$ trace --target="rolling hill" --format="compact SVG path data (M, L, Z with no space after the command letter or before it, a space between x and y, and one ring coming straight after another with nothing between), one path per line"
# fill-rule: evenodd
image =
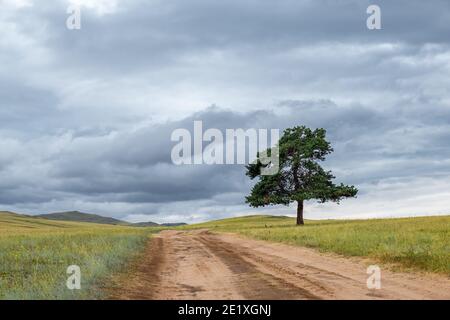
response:
M81 212L77 211L69 211L65 212L62 212L38 215L34 217L50 220L64 221L83 222L102 224L117 225L125 226L144 227L152 227L159 226L172 227L186 225L186 223L167 223L159 224L151 221L147 222L130 223L128 222L113 218L101 216L96 214L86 213Z
M36 217L45 219L50 220L67 221L86 222L102 224L121 225L130 225L130 223L116 219L108 217L104 217L99 215L74 211L69 211L67 212L62 212L47 214L43 214L35 216Z

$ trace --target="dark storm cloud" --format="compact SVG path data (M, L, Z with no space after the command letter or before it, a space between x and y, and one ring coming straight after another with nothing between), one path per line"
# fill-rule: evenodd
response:
M407 124L414 120L414 127L425 128L426 124L417 120L421 114L412 113L399 119L393 115L366 109L362 106L340 107L330 101L287 101L280 103L281 111L262 110L243 113L238 113L214 107L195 114L180 121L170 122L153 127L143 128L135 132L118 133L113 137L92 136L88 137L71 137L66 140L63 147L50 158L41 159L49 167L48 178L55 181L58 191L78 197L93 197L100 201L139 202L163 202L204 199L227 192L240 191L248 191L249 183L244 174L243 166L235 165L210 166L206 165L190 166L176 166L171 163L170 152L175 143L170 141L170 133L177 128L185 128L192 131L194 119L203 121L204 129L217 128L224 132L228 128L284 128L302 124L312 127L323 127L328 130L330 138L337 147L335 153L329 161L338 168L344 167L349 163L359 163L360 170L366 170L366 174L361 177L343 177L349 184L369 179L376 181L385 177L413 176L418 171L432 173L450 174L450 170L438 162L443 153L434 152L443 148L446 157L450 156L449 150L444 148L444 142L450 133L438 131L433 135L434 127L428 126L420 134L413 130L397 130L401 127L406 128ZM401 170L397 167L376 168L374 173L369 161L384 161L387 165L391 160L400 161ZM430 166L424 167L424 160L437 162ZM26 194L22 191L20 201L27 202ZM52 199L52 193L49 189L47 201ZM31 188L30 195L33 202L35 197ZM428 112L428 119L432 116L432 112ZM412 140L416 145L408 145ZM316 116L323 113L323 117Z
M109 14L98 14L98 9L82 6L82 29L75 33L64 28L67 4L63 1L41 4L22 9L19 16L25 22L20 24L19 30L35 37L48 49L57 53L53 58L53 63L60 68L74 68L88 76L100 70L105 74L139 72L146 68L168 67L179 62L185 57L199 55L209 50L235 50L244 55L265 55L302 46L326 42L357 42L365 44L406 42L416 46L425 43L449 43L448 24L450 17L450 3L445 0L435 0L432 5L419 0L375 1L382 8L383 30L377 33L367 30L365 22L367 18L366 9L372 1L349 0L345 1L314 1L308 0L296 1L290 0L277 2L269 1L239 1L235 0L218 3L205 0L177 1L136 1L119 2L118 9Z
M450 174L449 124L450 120L450 40L449 36L450 2L445 0L426 1L295 0L277 1L235 0L220 2L201 0L179 1L82 1L82 30L70 31L65 28L67 2L10 1L0 3L0 205L10 209L34 212L73 209L87 210L132 219L151 214L181 219L185 214L196 220L246 211L243 200L251 185L242 166L175 166L170 162L171 134L177 127L192 130L193 120L203 120L204 129L285 128L300 124L326 128L336 151L325 164L334 170L340 181L360 186L363 205L354 210L369 210L379 194L407 202L401 213L414 208L408 197L428 185L424 196L442 193L443 182ZM366 27L366 8L372 2L381 6L383 30L370 32ZM447 205L444 201L434 211Z

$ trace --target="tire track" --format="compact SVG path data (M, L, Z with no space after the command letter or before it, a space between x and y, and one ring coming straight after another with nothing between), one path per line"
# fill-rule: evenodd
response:
M163 231L150 240L145 251L139 259L132 263L129 271L113 279L113 284L110 289L110 299L158 299L162 300L179 299L203 299L234 300L249 299L256 300L281 299L285 300L304 299L450 299L450 280L441 276L393 273L383 269L381 290L369 290L366 285L366 264L361 262L333 255L324 255L310 249L247 239L231 234L213 234L206 230L197 231Z

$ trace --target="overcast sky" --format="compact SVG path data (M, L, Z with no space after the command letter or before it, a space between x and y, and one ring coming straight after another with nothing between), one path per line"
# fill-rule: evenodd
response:
M251 0L90 0L74 1L0 0L0 209L32 214L71 210L97 213L131 221L192 222L245 214L293 214L295 209L278 206L261 209L250 208L243 202L251 187L243 166L174 166L170 159L172 131L177 128L192 129L194 120L202 120L206 128L284 128L296 125L325 128L336 152L323 164L335 173L338 182L356 185L360 190L358 199L345 200L339 205L307 202L305 218L354 218L441 214L450 213L450 0L395 0L285 0L281 1ZM67 6L76 2L81 3L81 30L66 29ZM366 9L371 4L379 4L382 15L382 30L368 30Z

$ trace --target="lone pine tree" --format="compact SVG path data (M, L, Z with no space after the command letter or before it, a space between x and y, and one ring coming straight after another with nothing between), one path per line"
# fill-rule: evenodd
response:
M355 197L358 191L354 186L339 185L333 184L334 177L331 172L323 169L320 164L333 150L330 144L326 139L326 130L321 128L312 130L304 126L299 126L285 130L278 144L279 160L279 172L272 175L261 175L261 169L271 165L265 161L261 161L259 153L255 162L247 166L247 174L251 179L260 178L252 189L250 195L246 197L246 202L253 207L279 204L288 205L293 202L297 202L297 225L304 225L303 215L304 201L315 199L322 203L329 201L338 202L344 198ZM268 149L265 153L270 154L272 150Z

